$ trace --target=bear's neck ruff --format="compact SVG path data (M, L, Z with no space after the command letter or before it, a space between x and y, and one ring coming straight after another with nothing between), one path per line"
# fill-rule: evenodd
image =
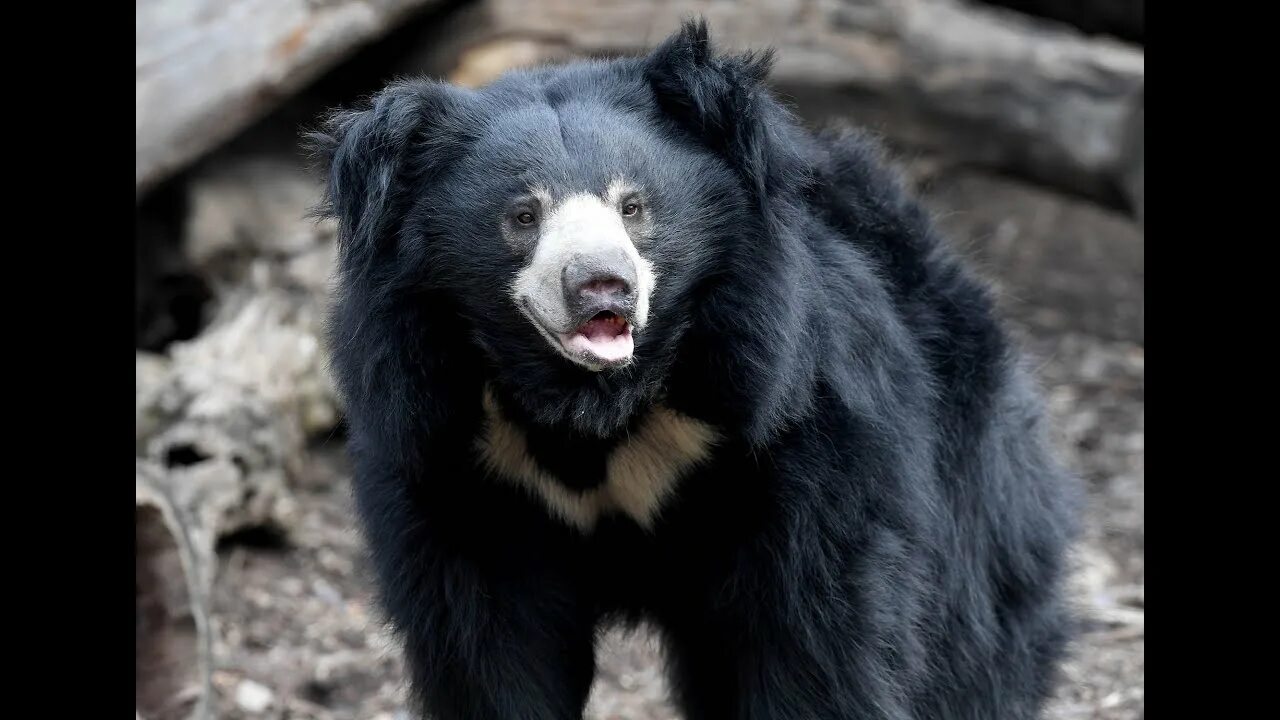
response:
M491 390L486 388L483 395L484 426L477 439L477 451L485 466L496 476L525 489L541 501L553 516L585 533L591 533L602 516L617 514L625 515L647 530L652 529L663 506L675 491L678 481L693 467L708 460L721 435L711 426L660 405L652 407L629 433L618 439L605 450L599 476L590 482L566 482L546 469L547 462L539 462L531 450L527 431L504 415Z

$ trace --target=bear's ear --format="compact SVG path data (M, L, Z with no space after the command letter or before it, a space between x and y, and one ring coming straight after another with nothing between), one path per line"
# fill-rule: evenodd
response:
M774 99L764 83L772 67L773 50L718 56L714 53L705 19L686 21L680 31L658 46L645 60L644 72L661 111L681 128L726 159L745 179L749 188L763 204L781 192L790 191L805 174L795 122L788 111Z
M459 141L449 132L461 101L459 93L447 85L431 81L404 81L393 83L372 97L366 108L335 111L324 119L319 129L306 135L315 165L325 178L324 201L316 213L338 219L340 252L347 258L372 256L392 247L407 196L406 189L422 181L448 157Z

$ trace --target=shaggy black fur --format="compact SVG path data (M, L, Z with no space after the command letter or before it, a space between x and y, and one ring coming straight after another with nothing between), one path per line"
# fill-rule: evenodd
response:
M867 138L847 133L815 136L802 129L764 87L770 54L714 55L704 23L692 21L648 56L512 72L481 91L422 81L394 83L363 109L336 113L314 137L328 177L329 208L341 223L340 290L331 320L332 357L349 420L358 507L388 615L402 636L418 707L438 718L578 718L593 679L595 633L608 620L650 621L664 633L675 697L689 718L905 718L1009 720L1035 717L1052 684L1071 627L1060 589L1076 511L1075 485L1048 452L1036 389L996 317L987 291L951 255ZM633 364L593 373L560 357L517 310L506 288L531 251L504 241L499 227L510 199L536 181L556 193L602 189L619 172L643 185L650 223L633 241L659 272L650 323L637 337ZM616 515L586 533L555 519L526 492L483 471L475 451L485 384L528 435L537 463L574 488L597 485L610 447L656 402L713 425L725 435L710 460L683 477L651 531Z

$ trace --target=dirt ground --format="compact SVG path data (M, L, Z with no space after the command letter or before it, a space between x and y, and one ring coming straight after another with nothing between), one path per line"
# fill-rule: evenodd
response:
M1144 638L1144 440L1143 233L1125 218L998 178L957 173L927 183L927 193L942 226L998 285L1008 315L1038 364L1064 458L1087 481L1090 499L1087 536L1079 548L1075 598L1089 621L1046 717L1052 720L1130 720L1143 717L1145 679ZM284 542L248 540L221 550L213 609L215 707L219 718L407 720L400 659L376 619L349 508L349 481L339 440L317 446L297 490L301 520ZM667 703L654 642L644 633L625 638L611 632L601 645L600 672L587 715L592 719L664 720L677 717Z

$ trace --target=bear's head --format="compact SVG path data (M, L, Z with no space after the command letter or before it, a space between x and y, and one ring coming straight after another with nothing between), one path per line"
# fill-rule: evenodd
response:
M428 345L465 344L473 353L452 353L457 373L476 373L534 422L565 425L596 437L616 432L642 407L668 391L684 356L712 366L731 340L690 342L690 335L749 335L753 301L738 294L718 300L715 294L782 251L768 245L771 227L785 221L778 211L803 184L800 140L787 113L763 87L770 54L714 55L703 22L691 22L646 57L591 61L510 72L482 89L465 89L434 81L401 81L384 89L363 109L336 112L313 137L327 176L327 210L340 221L339 302L333 336L344 393L359 393L375 369L353 367L393 352L426 366L436 361ZM398 334L398 349L379 350L377 333ZM703 368L706 376L735 372L727 365ZM403 365L385 372L432 372Z

